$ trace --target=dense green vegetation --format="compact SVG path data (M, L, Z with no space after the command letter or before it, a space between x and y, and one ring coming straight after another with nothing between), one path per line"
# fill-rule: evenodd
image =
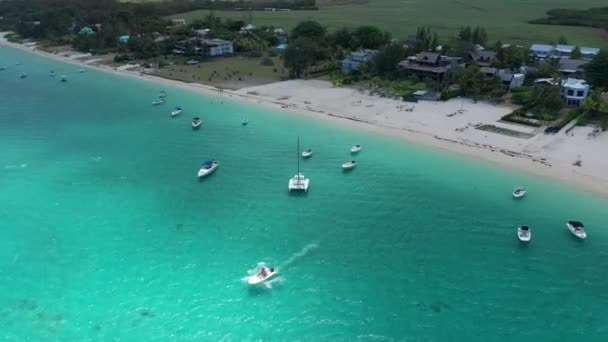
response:
M573 26L577 26L599 28L606 30L608 30L608 7L604 7L600 8L592 8L583 10L577 9L554 9L547 12L547 17L530 21L531 24L554 25Z
M569 38L570 43L581 46L594 46L608 49L608 41L596 30L589 28L568 26L534 25L528 21L544 16L547 11L556 8L585 8L605 6L605 0L583 0L575 2L568 0L541 0L527 1L477 0L458 1L448 0L410 0L406 1L384 0L343 0L339 1L317 1L318 11L263 12L253 12L251 16L254 26L270 25L291 29L298 23L305 20L315 20L332 32L344 27L351 29L368 24L377 26L380 30L390 32L393 37L403 40L410 34L415 34L418 27L430 27L444 41L457 34L460 27L464 25L484 27L488 34L488 41L492 42L498 40L513 44L547 43L555 40L563 33ZM216 10L215 14L224 18L246 20L249 14L242 12ZM172 15L172 17L190 20L204 17L209 11L201 10Z

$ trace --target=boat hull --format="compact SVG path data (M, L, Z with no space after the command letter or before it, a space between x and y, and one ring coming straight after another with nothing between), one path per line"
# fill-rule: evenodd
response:
M302 156L303 158L307 158L311 157L313 153L312 152L312 151L309 152L307 151L303 152L302 151Z
M522 242L529 242L531 239L531 233L529 230L527 234L520 228L518 228L517 235L518 239Z
M260 277L259 274L253 275L249 277L247 281L249 285L255 285L260 284L268 280L277 274L277 270L273 270L275 271L269 271L269 272L266 277Z
M587 235L585 231L582 229L577 230L574 226L568 223L567 222L566 226L571 233L576 237L583 240L586 239Z
M215 163L209 169L201 168L198 172L198 178L202 178L207 176L214 172L219 167L219 163Z

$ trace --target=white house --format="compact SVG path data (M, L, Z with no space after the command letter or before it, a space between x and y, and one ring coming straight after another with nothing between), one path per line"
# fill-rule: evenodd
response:
M555 47L553 50L552 55L553 57L562 58L570 58L572 53L575 49L577 47L570 45L563 45L557 44L559 45L555 45Z
M565 101L567 106L580 106L587 96L588 96L590 88L586 81L579 79L568 78L563 84L560 92Z
M552 45L538 44L534 44L530 47L529 52L530 56L535 58L542 59L550 57L554 48Z
M234 49L233 44L231 41L220 39L204 39L203 42L205 47L205 53L212 57L217 56L232 54L234 53Z
M585 80L572 78L565 79L561 83L560 94L564 100L567 106L572 106L579 107L582 103L587 97L589 95L590 87L588 83ZM545 83L546 84L555 85L555 80L551 78L543 78L533 81L537 84Z
M599 54L600 50L599 48L583 47L581 47L580 50L581 54L583 59L587 60L591 60L592 59L598 54Z

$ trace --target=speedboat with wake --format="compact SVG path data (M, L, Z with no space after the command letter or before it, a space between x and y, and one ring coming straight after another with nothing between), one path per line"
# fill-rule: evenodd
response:
M342 164L342 169L347 170L353 169L356 165L357 165L355 160L353 160Z
M517 228L517 236L520 241L525 242L529 242L531 239L531 231L528 225L523 225Z
M309 158L313 153L312 149L308 149L302 152L302 157L305 158Z
M516 198L522 198L526 193L526 189L522 186L518 186L516 187L515 187L512 193L513 197Z
M198 172L198 177L201 178L206 176L214 172L219 166L219 162L218 162L214 160L206 160L201 167Z
M277 270L273 268L269 268L263 265L260 265L255 273L247 278L247 281L249 285L253 285L260 284L268 280L272 277L278 273L278 271Z
M352 146L350 150L352 154L353 153L358 153L362 148L362 146L357 144L357 145Z
M164 99L160 98L152 102L152 106L153 104L154 106L164 104L166 101Z
M583 223L576 221L569 221L566 225L567 227L573 235L581 239L586 239L587 235L584 229L584 227Z
M171 115L173 117L174 117L182 113L182 111L183 111L181 107L176 107L172 110Z
M192 127L193 129L197 129L201 127L202 123L201 119L199 117L195 117L192 121Z

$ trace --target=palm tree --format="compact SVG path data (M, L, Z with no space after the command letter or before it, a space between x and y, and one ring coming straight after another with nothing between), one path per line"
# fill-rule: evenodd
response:
M605 101L602 96L602 89L597 89L592 91L590 95L586 98L582 104L582 106L585 112L584 114L593 113L599 112L605 106Z

